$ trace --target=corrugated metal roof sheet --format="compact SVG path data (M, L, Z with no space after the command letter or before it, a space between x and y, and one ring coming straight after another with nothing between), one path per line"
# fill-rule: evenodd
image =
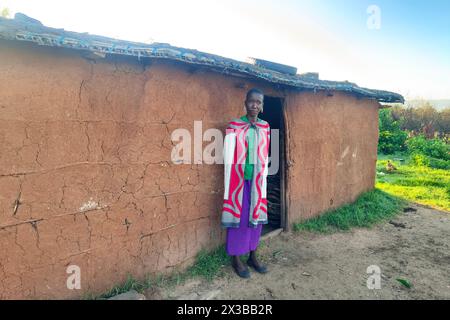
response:
M345 81L343 82L322 80L306 75L296 75L278 72L264 67L195 50L177 47L164 43L157 43L149 44L126 41L84 33L71 32L66 30L47 27L31 19L27 21L22 14L20 19L10 19L0 18L0 39L31 42L39 45L68 48L78 50L84 50L104 54L114 54L141 57L170 59L187 63L208 66L225 73L240 73L251 77L265 80L274 83L294 87L315 90L334 90L348 92L368 98L375 99L381 102L396 102L405 103L402 95L393 92L363 88L353 83Z

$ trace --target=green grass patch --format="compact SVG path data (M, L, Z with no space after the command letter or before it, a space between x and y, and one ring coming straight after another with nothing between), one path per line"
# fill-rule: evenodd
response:
M322 233L329 233L344 230L348 230L353 227L369 227L376 223L393 216L399 212L405 204L405 201L377 189L371 191L363 194L353 203L346 205L334 210L329 211L318 217L302 222L294 224L294 231L308 231Z
M117 285L112 288L107 292L97 297L89 296L86 297L88 298L99 299L107 299L114 296L133 290L142 293L145 288L146 290L146 286L144 282L141 282L135 279L130 275L128 275L126 280L123 284Z
M397 160L400 156L392 156L380 155L377 164L377 176L376 187L392 195L438 209L450 211L450 170L431 168L427 166L416 165L407 154L402 157L406 160L403 163ZM397 170L390 172L386 171L386 166L388 159L396 166Z
M225 246L221 246L212 252L202 251L198 254L195 264L187 270L188 277L200 277L204 278L209 281L210 281L216 276L222 273L223 267L230 264L230 259L225 250Z
M209 281L223 274L223 266L230 265L230 260L226 253L224 245L212 251L202 250L197 256L193 265L188 268L184 271L175 271L167 275L156 275L158 276L149 275L142 281L135 279L129 274L126 281L121 284L115 286L106 292L96 296L90 293L84 294L83 299L95 300L98 299L107 299L120 294L133 290L142 293L147 289L154 287L170 287L182 284L187 280L196 277L204 278Z

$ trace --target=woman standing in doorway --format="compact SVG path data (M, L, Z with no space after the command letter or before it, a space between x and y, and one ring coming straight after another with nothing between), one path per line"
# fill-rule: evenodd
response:
M247 92L245 104L246 115L238 119L233 119L228 125L224 148L225 174L224 199L221 221L223 227L227 228L226 247L227 254L231 256L233 268L240 277L249 278L250 274L248 267L242 263L240 256L250 253L246 263L260 273L266 273L268 269L257 260L256 252L261 234L262 225L268 223L267 208L267 188L268 154L270 139L270 128L267 122L258 118L259 113L263 111L264 93L258 89L252 89Z

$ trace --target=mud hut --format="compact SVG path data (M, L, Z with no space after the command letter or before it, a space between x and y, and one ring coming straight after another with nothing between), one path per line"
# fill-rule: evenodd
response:
M280 171L270 178L269 196L272 204L270 229L289 229L293 222L310 218L354 200L360 194L374 187L378 134L378 112L381 102L403 102L403 97L396 93L362 88L353 83L320 80L316 73L298 74L295 68L257 59L242 62L194 50L175 47L162 43L144 44L45 27L37 21L20 17L0 21L0 298L64 298L79 297L86 292L99 293L122 281L130 274L137 278L189 265L200 250L214 248L224 242L224 231L219 227L223 190L223 165L207 165L203 163L177 164L170 161L174 144L170 134L179 127L194 132L194 121L201 121L201 131L192 143L207 144L200 133L210 128L224 129L229 119L243 114L243 97L250 87L260 87L266 94L263 118L279 131L279 151Z

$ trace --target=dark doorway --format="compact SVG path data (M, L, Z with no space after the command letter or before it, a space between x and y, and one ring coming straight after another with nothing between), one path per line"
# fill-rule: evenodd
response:
M263 234L267 233L280 228L285 229L286 220L285 199L285 167L284 163L285 155L285 142L284 135L285 129L283 113L284 101L282 98L264 96L264 103L263 112L259 117L269 123L271 128L271 143L269 149L269 174L267 180L268 217L269 223L263 227ZM279 140L278 149L274 144L275 140ZM275 167L279 167L277 171L271 172ZM275 162L273 161L278 161L278 166Z

